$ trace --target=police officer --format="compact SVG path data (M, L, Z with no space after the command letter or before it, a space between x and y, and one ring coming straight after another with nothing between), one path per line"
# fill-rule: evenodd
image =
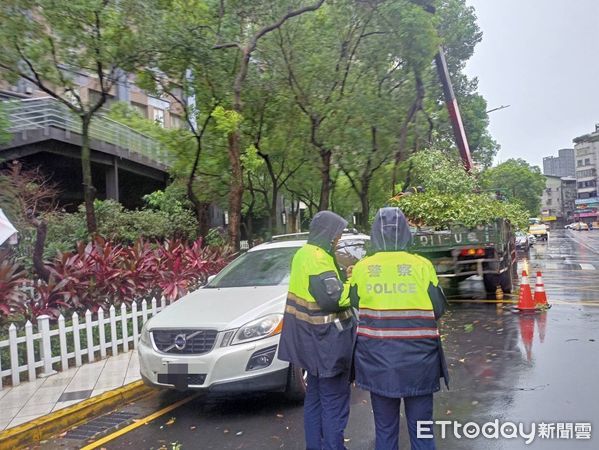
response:
M348 297L349 287L338 267L334 255L334 249L347 223L344 219L329 211L323 211L316 214L311 222L308 242L295 255L292 262L290 281L278 358L307 370L307 389L304 404L304 422L306 445L308 450L345 450L343 433L348 421L349 413L350 387L349 376L356 328Z
M406 218L399 208L389 208L379 210L372 225L371 241L375 253L357 263L353 269L350 296L352 305L359 307L359 319L355 357L356 384L363 389L370 391L376 430L376 450L397 450L399 445L399 430L400 404L403 398L412 449L435 449L434 439L417 439L417 421L432 421L433 407L433 393L440 389L440 376L448 382L447 370L436 321L443 314L446 300L440 287L433 265L426 259L405 251L412 238ZM424 435L432 434L432 427L423 425L420 432Z

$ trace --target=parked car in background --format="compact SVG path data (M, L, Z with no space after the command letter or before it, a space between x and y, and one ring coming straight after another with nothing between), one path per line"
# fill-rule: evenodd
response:
M535 236L531 234L527 234L529 243L530 248L536 244L537 240Z
M572 222L574 223L567 224L563 227L566 229L574 230L577 224L577 222Z
M276 358L285 307L292 258L298 249L306 243L307 234L276 237L270 242L256 246L229 264L204 287L183 297L146 322L142 330L139 344L140 374L145 383L151 386L182 390L202 390L214 392L280 391L291 399L302 399L305 392L305 372L301 369ZM336 250L337 260L342 270L364 257L369 236L357 233L344 233Z
M529 228L529 234L533 235L536 239L547 240L548 238L548 231L546 225L542 224L532 224Z
M521 250L528 251L531 245L530 243L529 236L527 233L521 232L517 232L516 235L516 247Z
M574 230L579 231L589 231L589 225L583 222L579 222L575 224L575 226Z

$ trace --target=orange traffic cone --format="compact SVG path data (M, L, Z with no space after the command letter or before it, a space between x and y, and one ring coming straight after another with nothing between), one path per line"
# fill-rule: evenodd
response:
M532 350L534 334L534 330L535 318L529 315L519 316L520 333L523 345L525 349L528 363L532 361Z
M536 310L535 304L532 297L532 293L529 284L527 272L524 270L522 273L522 279L520 285L520 289L519 302L516 308L521 312L532 312Z
M544 288L544 284L542 279L542 275L541 271L537 271L536 283L535 287L534 300L536 307L540 309L546 309L550 307L550 305L548 305L546 293Z

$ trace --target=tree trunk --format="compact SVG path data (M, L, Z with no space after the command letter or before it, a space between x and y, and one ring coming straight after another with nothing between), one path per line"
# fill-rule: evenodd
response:
M369 220L369 207L370 209L369 200L369 186L362 184L362 190L360 194L361 212L362 210L360 225L362 227L362 231L368 230Z
M417 112L422 109L422 103L425 95L424 86L421 77L415 72L415 79L417 95L407 114L400 130L398 146L395 157L392 179L392 195L397 195L396 188L398 181L399 164L405 159L404 151L406 144L409 130L409 126L415 118Z
M97 226L94 205L96 190L93 184L91 169L91 152L89 144L89 128L91 120L91 116L86 115L81 116L82 124L82 145L81 154L82 174L84 195L84 199L86 214L87 229L90 234L94 234L97 230Z
M205 238L209 231L209 211L210 203L201 201L197 196L193 190L193 181L191 177L189 177L187 185L187 196L189 200L190 200L194 207L194 212L196 219L198 223L198 231L200 236Z
M36 238L33 253L33 264L35 271L40 278L46 282L49 282L50 272L43 262L43 256L47 232L47 222L40 220L35 222L36 230Z
M276 179L274 182L272 189L272 194L270 210L269 225L270 230L270 234L273 235L278 232L277 221L277 200L279 188L276 185Z
M319 211L327 210L329 207L331 184L330 170L331 168L331 151L327 150L325 151L321 151L321 193L319 203Z
M210 203L206 202L199 202L199 211L196 210L196 212L198 223L199 232L200 236L205 237L208 235L210 228Z
M297 223L299 208L299 202L296 203L296 201L292 196L291 202L290 215L288 219L288 223L290 224L290 233L297 233L298 231Z
M243 190L242 167L240 157L240 134L237 130L229 134L229 157L231 168L231 181L229 193L229 219L228 230L230 243L235 249L239 250L239 239Z
M246 220L246 229L248 245L251 248L253 245L253 223L252 212L248 210L248 214Z
M201 201L197 196L193 190L193 184L199 163L202 149L201 140L203 137L196 135L196 153L193 165L187 181L187 196L193 205L194 207L194 211L198 225L198 232L201 237L205 238L209 230L209 203Z

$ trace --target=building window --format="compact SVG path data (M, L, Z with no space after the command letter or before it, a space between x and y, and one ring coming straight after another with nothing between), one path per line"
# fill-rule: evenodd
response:
M589 158L585 158L584 163L586 165L590 165L590 160Z
M581 160L577 160L577 166L580 167L582 166L583 161Z
M148 107L145 105L139 103L133 102L131 102L131 106L145 119L149 118L148 117Z
M550 198L548 198L546 202L547 205L551 205L552 203L552 199Z
M585 169L587 170L582 170L577 172L578 179L579 178L595 176L596 172L596 170L594 169Z
M175 114L171 113L170 115L171 121L171 128L180 129L184 126L183 125L181 117Z
M88 89L88 94L89 104L92 105L96 104L100 101L102 96L101 92L92 89ZM108 110L115 101L114 96L108 94L106 98L105 102L103 106L103 109Z
M165 123L164 118L164 110L156 108L155 107L153 111L154 115L154 121L160 126L164 128Z

